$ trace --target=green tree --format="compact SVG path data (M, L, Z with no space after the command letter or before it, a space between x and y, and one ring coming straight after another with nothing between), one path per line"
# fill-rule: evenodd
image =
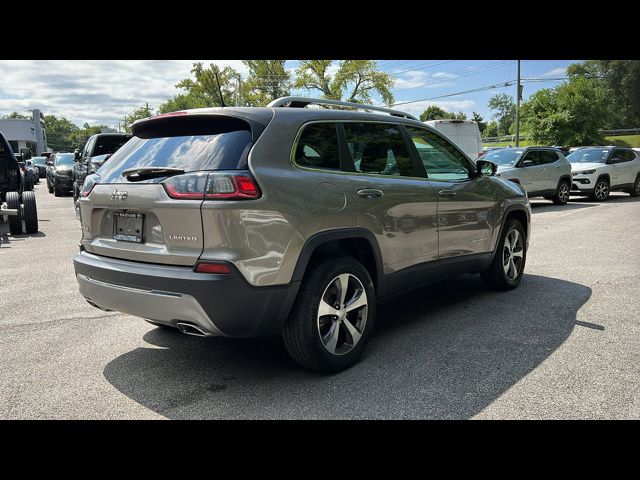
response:
M381 96L385 104L390 105L395 101L391 91L395 80L390 74L378 70L376 62L371 60L346 60L338 62L338 68L335 74L330 75L330 68L333 64L333 60L302 60L296 73L295 87L319 91L325 99L343 100L359 103L372 103L372 95L376 93Z
M24 119L31 120L33 116L29 115L25 115L14 111L14 112L5 115L1 118L10 119Z
M498 125L496 121L492 121L487 123L483 133L484 138L485 137L497 137L498 135Z
M127 133L131 133L131 125L137 120L147 118L153 116L153 113L150 108L148 103L146 103L140 107L135 109L131 114L125 116L124 121L124 128Z
M523 123L535 143L565 145L599 144L604 140L598 130L603 128L607 119L607 111L609 103L608 91L599 80L578 75L573 77L568 81L552 89L542 89L533 94L528 101L523 104L522 113Z
M479 130L482 135L485 130L488 123L484 122L484 118L478 113L473 111L472 116L472 121L476 122L478 125Z
M239 73L229 66L222 68L215 64L210 64L208 68L204 67L201 61L193 64L191 72L194 77L185 79L176 84L177 88L184 90L185 94L180 94L161 105L159 109L160 113L164 113L187 108L195 108L229 106L235 104L235 99L239 98Z
M249 68L249 73L247 79L242 83L241 96L241 104L249 106L263 106L277 98L290 95L291 85L291 74L284 68L285 60L247 60L242 63Z
M633 128L640 125L640 60L587 60L587 61L570 65L567 70L568 78L586 77L597 81L605 89L609 104L608 112L604 128Z
M498 94L490 98L488 105L492 112L494 112L494 119L496 119L498 128L498 135L506 135L509 133L510 127L515 118L515 110L516 106L512 96L502 93L504 94Z
M439 107L435 105L430 105L420 116L420 120L424 122L424 121L444 119L455 119L466 120L467 118L466 114L462 112L448 112Z
M80 130L77 126L67 119L63 117L58 118L54 115L44 115L44 124L46 132L48 146L57 151L68 151L73 149L74 141L74 135Z

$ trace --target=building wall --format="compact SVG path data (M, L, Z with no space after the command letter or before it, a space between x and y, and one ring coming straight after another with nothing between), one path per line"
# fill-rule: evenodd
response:
M0 130L15 150L15 141L19 145L16 153L20 151L20 148L31 148L32 152L34 156L38 155L43 152L48 151L46 140L46 133L44 127L44 122L40 110L36 109L32 111L34 120L14 119L0 119Z

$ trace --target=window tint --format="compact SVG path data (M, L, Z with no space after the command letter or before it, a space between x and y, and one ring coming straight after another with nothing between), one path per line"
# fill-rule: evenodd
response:
M532 166L537 166L542 164L541 154L542 152L535 150L531 151L528 151L525 155L522 160L522 162L526 161L530 161L533 162Z
M376 123L344 123L345 138L356 172L402 176L416 176L407 146L404 140L401 130L396 125Z
M117 151L113 155L101 168L100 175L103 183L113 183L125 181L121 174L125 170L137 167L158 167L181 168L186 172L206 170L231 170L247 168L247 161L248 153L252 144L251 132L247 129L215 134L199 134L145 138L135 136ZM159 181L163 179L153 179L149 181Z
M468 179L472 177L472 168L468 159L454 146L448 141L432 132L414 127L407 127L407 130L418 152L420 158L426 169L428 177L435 180L455 181Z
M556 152L547 150L539 150L538 153L539 164L542 165L553 163L557 161L558 160L558 156Z
M315 123L305 126L299 139L296 148L294 160L297 165L314 168L323 169L340 170L339 149L335 123Z
M630 150L624 150L621 158L625 161L631 161L635 160L636 156L634 152Z
M117 150L129 140L129 137L122 136L110 136L108 137L98 137L93 153L93 156L97 156L102 155L113 153Z

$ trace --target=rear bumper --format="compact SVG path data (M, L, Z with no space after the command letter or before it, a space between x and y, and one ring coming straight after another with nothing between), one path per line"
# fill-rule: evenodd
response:
M113 310L149 319L159 323L176 326L180 322L194 324L207 335L244 337L279 333L292 305L299 283L294 281L288 285L265 287L252 287L232 265L232 273L223 275L195 273L191 267L168 266L115 259L82 252L74 258L74 266L81 294L92 304L102 309Z

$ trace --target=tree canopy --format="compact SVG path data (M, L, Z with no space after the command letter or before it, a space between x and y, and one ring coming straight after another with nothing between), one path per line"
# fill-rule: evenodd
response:
M371 60L346 60L338 62L337 69L333 68L335 65L333 60L302 60L296 72L295 88L302 88L319 92L324 99L344 100L352 102L369 104L373 102L372 95L376 93L381 96L385 104L390 105L395 101L391 91L395 79L388 73L378 70L376 62Z

